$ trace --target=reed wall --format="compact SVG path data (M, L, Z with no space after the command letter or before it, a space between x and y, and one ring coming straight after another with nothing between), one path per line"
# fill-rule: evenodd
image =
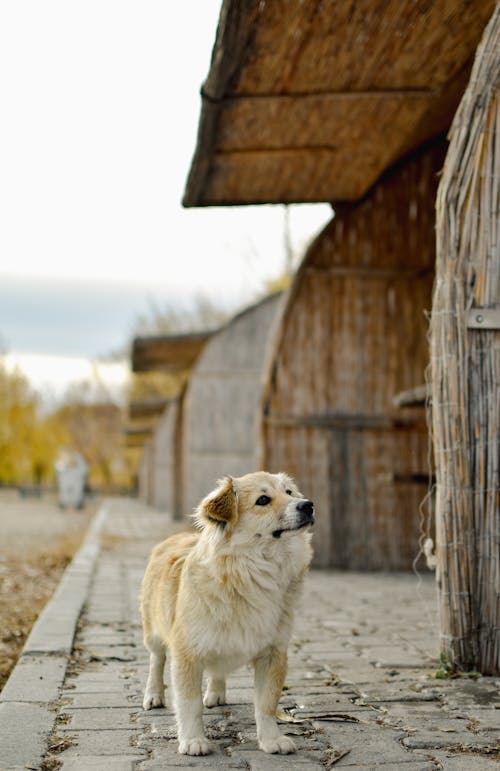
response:
M152 457L153 470L152 489L152 504L159 509L167 511L177 518L182 517L182 444L183 394L172 400L168 404L154 431L154 451Z
M257 469L256 451L258 427L258 413L261 397L264 364L268 343L281 299L281 295L273 295L235 317L208 342L192 371L186 396L184 433L183 468L183 508L185 516L189 515L202 498L215 486L216 480L227 474L238 476Z
M139 466L138 475L138 493L140 498L149 505L153 505L153 491L154 469L154 450L153 439L149 439L144 445Z
M438 569L442 646L451 665L457 669L474 669L486 674L500 674L500 261L500 165L500 6L498 4L478 49L470 81L450 131L450 142L437 202L437 261L431 325L433 430L437 480L436 511Z
M434 206L438 173L443 163L444 145L440 140L391 170L361 202L336 208L336 216L311 246L293 284L275 343L264 396L261 463L272 471L287 468L296 478L304 493L316 502L315 564L357 569L399 569L409 567L418 551L419 507L428 485L428 435L423 407L395 407L393 400L397 393L422 384L428 360L426 311L430 309L435 257Z

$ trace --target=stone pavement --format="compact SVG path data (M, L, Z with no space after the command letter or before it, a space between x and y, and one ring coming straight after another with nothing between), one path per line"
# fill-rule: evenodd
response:
M167 688L168 707L145 713L140 706L146 677L148 656L143 647L138 608L139 585L151 546L177 527L167 516L133 501L115 499L107 502L94 520L85 543L65 575L59 589L36 624L20 660L0 698L0 770L29 769L75 771L158 771L171 768L244 769L251 771L320 771L336 768L420 771L435 769L476 771L500 769L500 719L499 678L435 679L438 668L433 577L428 575L420 581L410 574L389 575L311 571L290 651L289 672L280 707L284 731L294 735L300 750L293 756L268 756L257 749L253 717L251 672L244 668L228 679L228 705L204 711L207 730L216 747L216 754L198 759L177 754L175 725Z

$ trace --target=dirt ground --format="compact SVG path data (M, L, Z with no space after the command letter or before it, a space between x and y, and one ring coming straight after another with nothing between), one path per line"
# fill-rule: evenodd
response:
M34 622L55 589L65 568L77 550L84 536L90 520L98 505L94 502L82 511L70 510L61 511L54 498L23 500L13 491L0 493L0 690L2 689L19 655Z

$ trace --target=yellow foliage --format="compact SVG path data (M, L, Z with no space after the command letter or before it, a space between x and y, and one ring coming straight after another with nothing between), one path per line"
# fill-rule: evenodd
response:
M118 486L129 487L133 470L129 468L125 454L122 410L112 402L86 403L76 401L62 405L52 416L56 423L63 426L70 439L68 445L82 455L89 467L89 481L91 488L108 489Z
M65 404L49 415L42 415L37 395L21 372L8 370L0 357L0 485L22 485L51 483L55 481L55 463L63 447L75 449L85 458L90 470L89 479L91 486L99 488L129 487L133 480L135 468L125 453L123 427L123 416L120 408L110 402L100 403L87 403L83 402L84 392L73 393L74 400Z
M289 273L285 272L273 279L266 281L265 286L266 293L275 293L285 291L289 288L291 284L292 277Z
M61 445L68 439L62 427L50 418L41 417L38 399L24 376L18 370L8 371L4 363L0 358L0 484L21 484L38 483L53 478L53 466Z
M130 382L128 390L128 402L145 400L160 397L168 398L177 395L187 381L189 372L168 372L153 371L142 373L133 373Z

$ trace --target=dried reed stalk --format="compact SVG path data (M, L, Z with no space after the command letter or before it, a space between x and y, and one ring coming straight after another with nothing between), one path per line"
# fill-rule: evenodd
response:
M440 613L442 647L450 664L459 669L480 671L485 674L500 674L500 516L499 511L500 329L467 329L467 315L471 308L500 308L499 199L500 151L500 3L486 28L477 53L470 81L451 127L449 148L437 197L437 258L431 329L432 421L437 482L436 519Z

